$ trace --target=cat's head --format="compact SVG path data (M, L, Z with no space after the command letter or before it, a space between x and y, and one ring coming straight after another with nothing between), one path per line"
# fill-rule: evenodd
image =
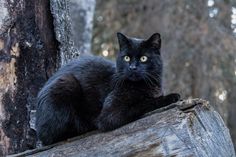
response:
M159 33L157 33L153 34L150 38L146 39L142 39L130 38L120 33L117 33L118 40L120 49L119 53L117 55L117 73L121 75L124 79L132 81L138 81L143 80L148 81L157 79L156 80L159 84L161 80L162 68L162 62L160 50L161 46L161 38Z

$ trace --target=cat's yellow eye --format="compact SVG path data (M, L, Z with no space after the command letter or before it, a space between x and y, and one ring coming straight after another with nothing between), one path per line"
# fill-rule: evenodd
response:
M130 57L128 56L124 56L124 61L129 62L130 61Z
M148 57L146 56L141 56L140 59L141 62L146 62L148 59Z

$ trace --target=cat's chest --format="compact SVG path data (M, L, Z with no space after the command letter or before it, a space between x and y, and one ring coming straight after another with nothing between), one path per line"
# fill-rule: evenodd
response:
M159 87L151 87L153 88L147 87L130 87L128 88L124 88L121 90L119 90L119 92L122 96L123 97L128 98L126 99L130 99L141 100L147 98L156 98L162 95L162 89Z
M162 88L158 87L156 87L152 90L151 95L152 97L156 98L162 96L163 94Z

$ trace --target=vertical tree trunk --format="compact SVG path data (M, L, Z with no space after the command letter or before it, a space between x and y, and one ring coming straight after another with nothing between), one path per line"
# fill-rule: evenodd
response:
M51 0L51 9L54 20L54 25L56 37L60 44L59 48L60 50L61 65L65 64L72 59L78 57L80 53L90 53L91 49L92 30L93 24L93 17L95 8L96 0L90 0L86 1L82 0Z
M73 58L76 58L79 54L77 50L77 49L74 48L74 44L71 38L72 34L71 27L71 21L69 15L69 9L68 0L51 0L50 3L51 13L52 11L54 29L57 41L59 42L60 62L60 66L65 64Z
M45 82L55 71L59 67L67 62L71 59L78 56L78 52L73 46L71 24L69 12L69 4L67 0L11 0L1 0L0 5L0 85L0 156L20 152L29 149L35 148L36 144L36 137L34 127L35 99L39 90ZM91 39L91 31L86 31L89 35ZM95 3L90 4L95 5Z
M69 2L69 6L70 10L69 10L72 23L72 38L74 42L76 48L78 48L79 52L84 53L91 53L91 41L92 37L93 19L95 9L96 1L97 0L70 0Z
M23 0L16 0L10 1L6 0L2 0L0 8L3 12L1 15L1 24L0 37L1 41L0 62L1 69L0 82L1 82L0 93L0 156L3 156L7 154L19 152L28 149L34 148L36 141L34 130L30 128L30 111L35 108L35 98L39 89L55 70L58 64L57 42L54 36L52 22L52 17L49 8L49 2L46 0L27 0L27 2Z

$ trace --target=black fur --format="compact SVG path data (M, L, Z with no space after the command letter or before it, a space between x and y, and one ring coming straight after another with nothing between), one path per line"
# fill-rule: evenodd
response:
M117 55L117 59L116 64L103 58L93 56L81 57L76 61L70 63L62 68L50 78L38 95L38 106L36 116L36 128L39 139L46 145L50 144L96 129L106 131L114 129L137 119L147 112L170 104L179 100L180 96L177 94L171 94L164 97L162 93L162 63L160 51L161 43L160 35L156 33L146 40L129 38L120 33L117 33L120 47L120 51Z

